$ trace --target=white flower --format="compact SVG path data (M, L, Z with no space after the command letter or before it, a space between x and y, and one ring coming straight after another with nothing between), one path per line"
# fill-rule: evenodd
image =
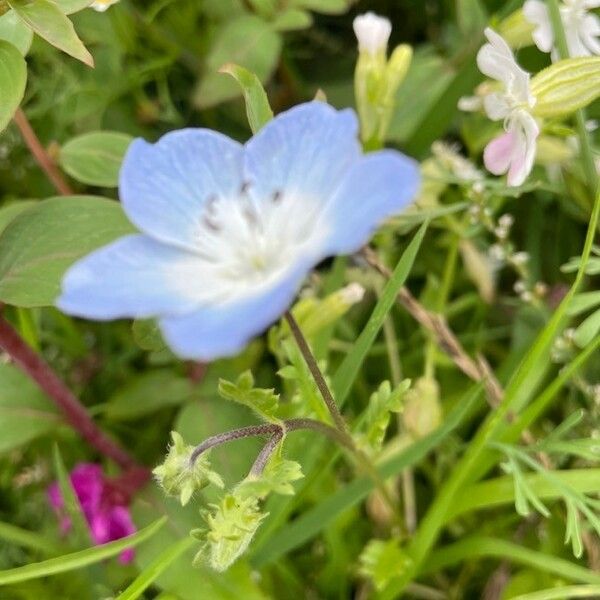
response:
M596 15L587 11L600 7L600 0L563 0L560 9L561 18L565 32L569 53L571 57L587 56L600 53L600 42L597 38L600 34L600 18ZM537 47L544 52L553 52L554 40L554 32L546 3L541 0L527 0L524 5L523 10L524 17L535 26L532 36Z
M120 0L96 0L89 6L95 10L99 12L103 12L107 10L111 5L115 4Z
M509 47L503 38L488 27L484 32L489 42L480 49L477 58L479 69L487 76L502 84L502 90L489 93L483 99L484 108L489 118L496 121L503 120L505 133L491 141L487 146L484 153L484 162L487 169L495 175L508 174L507 181L509 186L521 186L532 169L536 151L536 141L539 134L539 128L535 119L530 112L536 101L530 90L530 75L517 64Z
M392 28L391 23L387 18L379 16L372 12L367 12L366 14L360 15L355 18L353 24L353 28L359 43L359 50L373 55L386 51Z

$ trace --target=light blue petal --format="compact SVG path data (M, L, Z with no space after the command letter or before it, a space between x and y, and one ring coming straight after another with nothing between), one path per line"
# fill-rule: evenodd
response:
M197 234L205 203L212 198L238 196L242 183L243 146L223 135L206 129L183 129L166 134L156 144L150 144L141 139L135 140L128 149L120 174L120 198L125 211L131 221L142 231L157 240L192 249L197 247Z
M100 320L130 317L144 318L166 313L175 314L196 309L200 302L189 291L188 282L197 281L202 277L201 264L196 255L156 241L143 235L130 235L122 238L90 254L76 263L67 271L62 283L62 293L56 303L57 307L64 312L76 316Z
M341 182L338 189L325 208L323 218L329 220L331 235L326 244L325 255L348 254L355 252L368 242L376 229L385 219L399 213L414 200L420 185L420 170L417 162L396 151L385 150L366 155L358 162Z
M268 199L279 193L285 193L317 199L326 199L332 194L347 171L358 159L361 153L358 137L358 121L353 110L338 111L323 102L310 102L295 107L279 115L271 121L253 138L246 144L245 179L251 184L250 192L257 201Z
M203 307L191 314L164 318L159 321L160 328L167 343L176 354L183 358L204 361L211 361L221 357L232 356L240 352L252 338L260 334L279 318L291 304L303 279L310 268L303 265L296 268L281 281L269 289L252 297L222 305L214 305Z

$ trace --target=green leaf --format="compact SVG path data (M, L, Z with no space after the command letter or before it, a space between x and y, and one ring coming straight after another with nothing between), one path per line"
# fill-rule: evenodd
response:
M126 152L133 138L125 133L99 131L80 135L68 141L61 149L59 159L61 165L65 171L75 179L85 184L104 187L117 187L120 169Z
M54 197L38 203L15 218L0 236L0 300L10 304L27 307L52 305L59 294L61 280L67 268L83 256L123 235L134 232L121 207L117 202L90 196Z
M300 30L309 28L313 24L313 19L311 14L305 10L297 8L289 8L279 13L273 21L273 26L275 30L283 32Z
M193 538L185 538L168 547L168 548L153 560L123 592L117 596L116 600L134 600L140 597L143 593L161 574L166 569L194 544Z
M10 11L0 17L0 40L4 40L14 45L24 57L29 51L33 38L33 32L18 16L14 11Z
M360 573L372 581L378 590L383 588L389 581L393 577L395 572L402 569L403 564L410 560L406 554L400 547L400 540L396 538L385 541L381 540L371 540L364 549L359 558L360 564Z
M511 600L559 600L579 598L588 598L592 600L600 596L600 585L583 585L579 586L568 586L554 587L549 589L513 596Z
M77 496L57 445L55 444L53 448L53 458L54 468L63 502L63 508L72 525L73 531L70 532L75 542L75 547L84 547L93 542L90 535L90 531L80 503Z
M600 291L596 291L586 292L575 295L568 309L567 314L570 316L575 316L587 311L599 305L600 305Z
M56 4L50 0L7 0L9 4L18 15L24 23L47 42L91 67L94 67L94 60L77 35L72 23Z
M379 451L383 443L392 413L397 413L402 411L404 404L403 399L406 392L410 386L410 380L405 380L398 386L393 389L388 381L382 382L377 391L371 395L364 414L362 427L361 427L365 445L370 449L374 451Z
M341 14L347 11L350 4L350 0L293 0L291 4L305 9L324 14Z
M7 41L0 40L0 132L5 129L17 110L23 98L27 77L27 66L23 57L17 48Z
M280 35L265 21L253 15L244 15L232 20L228 21L220 31L213 43L206 65L206 72L195 93L195 104L202 109L210 107L238 96L240 92L235 82L222 76L218 71L225 63L235 63L256 74L259 80L264 83L268 80L276 67L280 52L282 43Z
M473 32L479 32L483 30L487 24L488 18L485 10L480 0L456 0L456 8L458 24L463 34L469 34Z
M51 559L42 562L34 563L8 570L0 571L0 585L7 585L21 582L75 570L104 560L117 555L126 549L134 547L156 534L168 520L164 517L159 519L149 526L134 534L115 541Z
M434 551L425 563L421 574L428 574L435 573L466 560L470 561L479 557L491 557L508 561L513 564L527 565L543 572L552 573L567 580L588 583L600 583L600 575L586 568L545 552L537 552L519 544L504 540L481 536L473 536ZM565 598L561 594L560 599Z
M157 322L152 319L135 319L132 325L132 329L133 337L137 345L142 349L148 351L155 352L164 351L167 347L163 339Z
M420 228L403 254L385 287L368 321L360 335L338 369L333 380L334 397L339 405L343 405L357 376L361 366L396 299L397 295L407 278L409 274L428 226L427 221Z
M274 422L278 422L277 412L279 405L279 395L274 393L274 389L266 389L254 388L254 380L251 372L247 371L240 375L235 384L231 382L221 379L219 383L218 393L225 399L233 401L246 406L253 410L259 417L267 421Z
M230 63L221 68L219 72L231 75L238 83L241 87L243 92L249 124L253 133L257 133L265 124L273 118L273 113L271 109L267 95L259 79L255 74L240 66Z
M34 532L17 527L13 524L0 522L0 537L3 541L34 550L44 554L53 555L60 553L59 547L43 536Z
M272 456L261 475L257 477L250 475L236 487L236 494L246 496L254 496L262 499L272 492L284 495L293 495L295 491L292 483L304 477L301 466L298 462L283 458L280 454L281 447Z
M579 348L583 348L590 344L594 338L600 331L600 310L597 310L585 319L577 328L574 334L573 339Z
M5 205L0 208L0 235L11 221L19 215L20 213L36 204L35 201L22 200Z
M0 363L0 452L6 452L27 443L40 436L54 431L62 421L53 404L32 381L13 365Z
M105 412L106 416L113 420L133 420L166 407L179 405L191 399L193 392L193 384L188 378L182 377L168 369L162 369L147 372L139 376L129 379L125 387L117 391L108 401Z
M63 13L68 15L73 13L78 12L88 7L92 4L94 0L53 0L58 6Z

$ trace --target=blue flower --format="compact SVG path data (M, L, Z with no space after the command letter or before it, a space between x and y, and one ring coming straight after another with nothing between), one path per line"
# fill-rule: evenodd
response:
M299 105L275 118L244 146L210 129L185 129L169 133L152 145L138 138L130 145L120 175L120 196L125 213L141 233L125 236L85 257L67 271L57 306L66 313L97 320L156 317L167 343L181 357L207 361L239 352L251 338L261 333L288 308L309 270L327 256L357 252L384 219L401 211L415 197L419 184L418 163L391 149L363 155L358 140L358 123L353 110L337 111L321 101Z

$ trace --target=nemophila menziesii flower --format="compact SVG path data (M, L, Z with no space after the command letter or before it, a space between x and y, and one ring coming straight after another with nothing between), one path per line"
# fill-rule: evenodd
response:
M563 0L560 6L560 12L570 57L578 57L600 54L600 17L588 11L600 7L600 0ZM548 8L545 2L541 0L527 0L523 7L523 14L526 20L535 26L532 36L537 47L543 52L552 52L554 47L554 32Z
M510 186L522 185L531 171L535 157L539 127L531 112L536 102L530 87L530 75L518 65L508 45L503 38L491 29L487 27L485 34L488 41L480 50L477 57L477 63L482 73L500 83L503 88L499 91L492 91L483 98L484 109L490 119L497 121L503 119L505 132L487 145L484 152L484 162L487 169L495 175L507 174L507 181Z
M121 495L110 487L104 475L100 466L92 463L79 463L70 474L70 481L89 527L92 539L97 544L102 544L128 536L136 531L127 506L121 503ZM67 534L71 527L71 522L64 510L64 500L57 481L48 488L48 500L60 519L60 529L63 534ZM130 563L134 556L134 549L129 549L122 552L119 558L122 563Z
M414 197L419 185L418 164L396 151L386 150L363 155L358 139L358 122L353 110L338 111L323 102L309 102L278 115L244 146L218 133L203 129L185 129L167 134L154 145L138 139L128 149L120 175L120 197L125 212L141 233L124 237L82 259L67 272L57 304L66 313L101 320L129 317L156 317L166 341L179 356L205 361L239 352L252 337L262 332L288 308L308 271L327 256L357 252L385 218L401 211Z

